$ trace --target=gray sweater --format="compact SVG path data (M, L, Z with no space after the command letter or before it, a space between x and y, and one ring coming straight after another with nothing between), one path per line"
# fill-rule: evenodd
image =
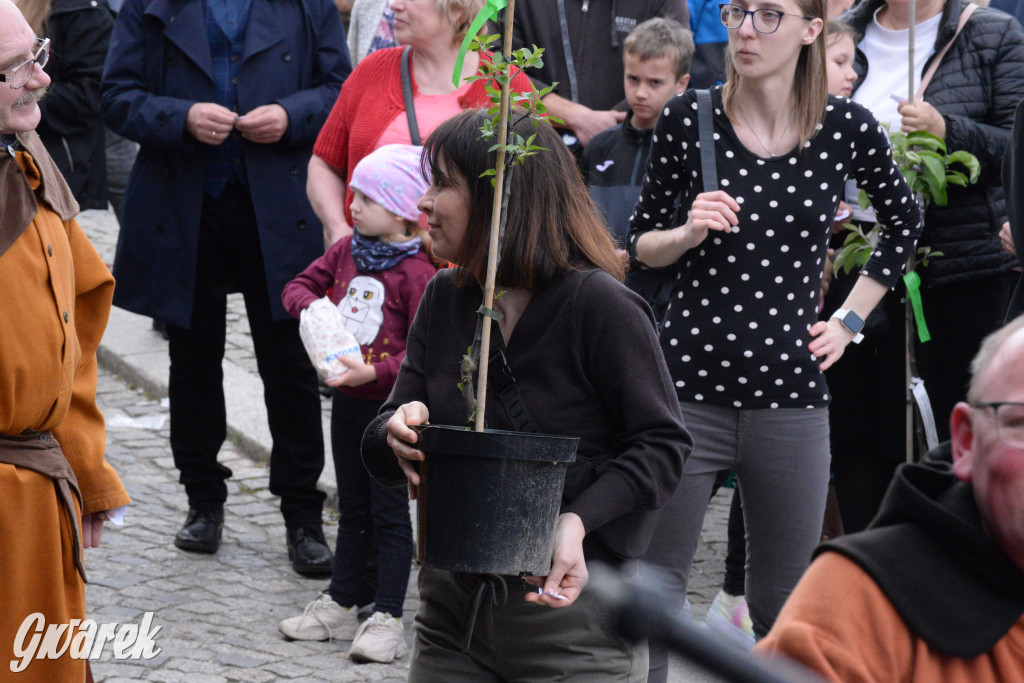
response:
M383 17L384 12L390 0L355 0L352 7L347 38L347 43L353 67L367 54L371 43Z

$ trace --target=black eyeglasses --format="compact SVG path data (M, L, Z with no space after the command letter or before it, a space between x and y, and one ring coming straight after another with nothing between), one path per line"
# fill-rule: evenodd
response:
M748 10L741 6L733 4L724 3L719 5L721 12L721 23L728 29L734 30L739 29L748 15L752 17L752 25L757 32L764 34L771 34L778 30L784 16L795 16L807 20L813 20L810 16L787 13L775 9L765 8L754 10Z
M1024 449L1024 403L1018 402L975 402L970 404L973 408L991 408L994 412L994 419L997 437L1003 444L1012 448Z
M44 68L48 61L50 50L50 38L37 38L34 44L31 58L11 69L9 73L0 73L0 82L7 82L12 89L19 89L25 86L31 78L34 72L34 65L38 64L40 68Z

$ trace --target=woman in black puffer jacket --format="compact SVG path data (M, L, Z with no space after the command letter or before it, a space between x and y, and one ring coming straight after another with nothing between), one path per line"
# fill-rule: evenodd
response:
M40 103L42 118L37 132L68 184L82 209L107 209L105 131L100 117L99 86L104 62L114 22L114 16L106 0L14 0L37 36L51 38L50 59L44 70L52 77L48 93Z
M981 175L977 184L964 188L950 186L948 206L929 206L920 244L943 254L918 271L923 280L922 297L931 341L917 345L918 369L929 393L940 440L949 439L947 420L954 404L963 398L968 380L968 366L983 337L1001 324L1013 280L1013 260L1002 248L997 234L1006 214L1000 171L1017 103L1024 99L1024 30L1009 14L979 7L952 43L921 98L914 106L903 103L897 113L889 95L906 97L908 68L906 0L863 0L842 18L864 36L854 61L859 77L852 99L866 105L881 120L891 119L891 130L927 130L944 138L949 150L966 150L980 159ZM862 529L877 508L895 465L904 458L903 306L898 295L891 293L869 318L865 342L826 375L833 397L830 422L835 478L846 531ZM967 0L918 0L916 17L918 82L938 51L952 40ZM857 273L837 278L827 298L841 300ZM879 84L880 71L893 74L893 91ZM872 423L885 426L877 431L863 428ZM823 310L834 310L830 300Z

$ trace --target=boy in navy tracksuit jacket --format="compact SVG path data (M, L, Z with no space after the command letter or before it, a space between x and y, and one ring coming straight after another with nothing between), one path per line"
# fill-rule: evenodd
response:
M657 270L630 268L624 246L629 220L640 193L647 162L653 128L660 112L671 97L684 91L689 81L689 70L694 51L694 44L690 31L671 19L656 18L643 22L630 32L624 44L624 86L630 110L624 122L594 137L584 150L581 165L592 196L620 248L618 253L627 267L626 284L639 293L650 303L659 319L668 298L670 285L666 277L666 269Z

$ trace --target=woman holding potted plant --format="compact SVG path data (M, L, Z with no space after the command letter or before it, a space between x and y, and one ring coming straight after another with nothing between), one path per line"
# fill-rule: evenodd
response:
M689 570L716 472L732 468L738 476L747 536L747 598L756 635L763 636L808 562L820 535L829 473L828 392L823 373L857 337L863 319L896 280L920 230L920 210L891 157L887 138L869 112L845 99L827 95L823 0L739 0L721 6L721 21L729 30L728 81L710 92L719 190L703 192L696 95L690 91L669 101L656 127L644 187L632 220L628 246L639 261L654 268L677 264L680 271L661 333L661 342L687 422L695 434L695 450L678 491L663 512L647 560L663 568L673 599L683 605ZM826 252L845 180L851 178L865 188L887 227L864 273L844 303L828 321L815 322ZM679 194L690 214L678 227L665 219ZM665 680L665 657L652 652L652 680Z
M654 332L651 310L621 283L624 269L570 155L550 125L515 114L514 131L547 149L513 167L494 307L502 315L491 342L504 344L508 365L538 432L580 436L576 462L568 466L550 573L545 577L495 579L423 567L419 578L420 600L410 681L505 679L555 680L646 680L646 648L630 646L610 632L586 586L587 562L597 559L619 566L638 550L629 547L638 530L618 522L631 512L657 509L673 494L690 444ZM458 386L460 360L475 337L487 259L487 238L493 199L490 177L480 175L495 166L496 155L479 135L488 114L471 110L442 123L426 142L425 160L434 182L419 203L428 218L434 256L459 265L436 275L428 286L408 336L407 355L390 398L363 438L363 460L375 478L388 484L421 484L415 464L425 459L412 426L428 423L467 424L466 408ZM488 427L511 430L514 424L503 402L494 397L484 410Z

